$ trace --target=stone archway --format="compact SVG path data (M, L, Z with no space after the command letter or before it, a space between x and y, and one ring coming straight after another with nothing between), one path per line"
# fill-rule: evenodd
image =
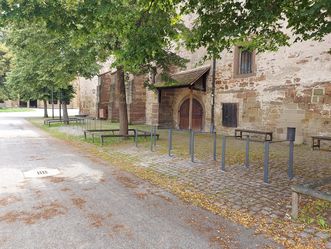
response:
M191 123L193 131L194 130L202 130L203 126L203 108L199 101L193 97L192 102L192 118ZM190 116L189 112L190 106L190 100L188 97L181 105L179 109L179 128L182 129L189 129L190 123Z

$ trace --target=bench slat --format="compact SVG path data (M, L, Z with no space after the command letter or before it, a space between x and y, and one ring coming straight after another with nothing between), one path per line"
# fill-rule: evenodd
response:
M329 136L312 136L313 139L324 140L331 140L331 137Z

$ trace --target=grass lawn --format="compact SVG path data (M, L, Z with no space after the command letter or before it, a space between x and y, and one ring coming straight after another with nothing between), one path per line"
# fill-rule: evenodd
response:
M27 108L14 108L0 107L0 113L3 112L29 112L33 111L33 109Z

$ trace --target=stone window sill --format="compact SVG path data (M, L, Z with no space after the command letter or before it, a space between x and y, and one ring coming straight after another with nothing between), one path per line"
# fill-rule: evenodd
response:
M248 74L239 74L233 75L233 78L246 78L256 76L256 73L250 73Z

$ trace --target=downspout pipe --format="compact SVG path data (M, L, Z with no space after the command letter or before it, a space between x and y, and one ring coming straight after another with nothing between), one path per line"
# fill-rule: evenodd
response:
M216 60L215 56L213 56L212 67L212 82L211 95L212 99L211 108L211 121L210 132L214 132L215 130L215 90L216 72Z

